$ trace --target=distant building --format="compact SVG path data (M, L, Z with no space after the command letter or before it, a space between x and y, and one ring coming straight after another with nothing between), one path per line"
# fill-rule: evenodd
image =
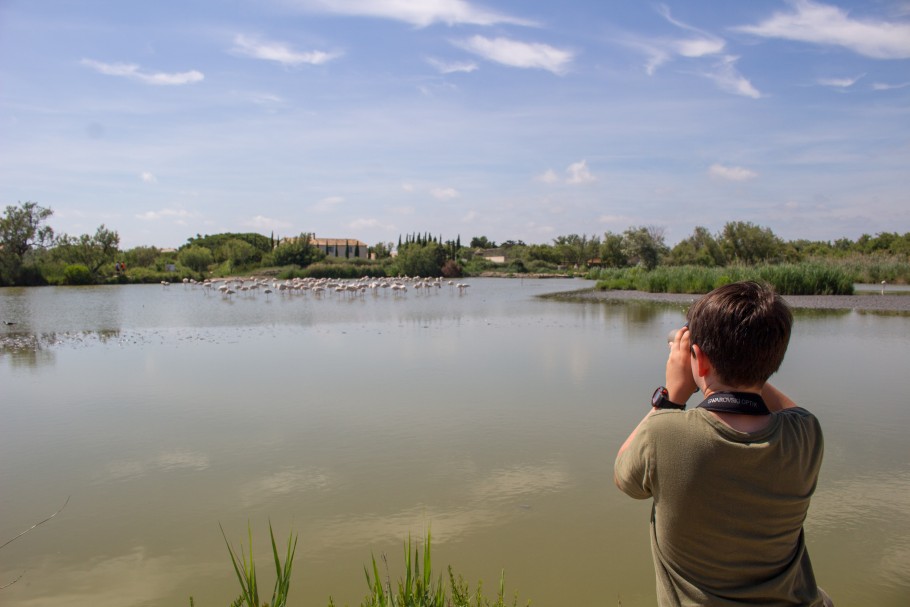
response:
M351 238L344 239L340 238L318 238L311 234L310 237L310 245L322 252L327 257L331 257L345 259L369 259L369 246L365 243L357 239ZM282 242L296 242L298 237L282 238Z

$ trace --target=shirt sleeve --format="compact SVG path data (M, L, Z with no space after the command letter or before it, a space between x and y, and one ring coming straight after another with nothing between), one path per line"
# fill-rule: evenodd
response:
M622 491L631 497L638 499L646 499L652 497L651 461L648 420L644 421L638 428L633 440L622 453L618 454L614 464L614 478L617 485Z

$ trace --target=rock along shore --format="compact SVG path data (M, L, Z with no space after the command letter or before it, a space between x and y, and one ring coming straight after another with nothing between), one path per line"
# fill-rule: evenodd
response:
M854 310L860 312L872 312L910 314L910 295L861 294L853 295L784 296L785 301L794 309ZM583 290L555 293L546 297L576 301L613 302L641 301L690 304L699 299L702 295L693 294L649 293L639 291L582 289Z

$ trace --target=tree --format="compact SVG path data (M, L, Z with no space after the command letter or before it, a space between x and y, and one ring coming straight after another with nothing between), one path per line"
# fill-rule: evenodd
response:
M35 249L42 249L53 243L53 229L43 224L53 213L52 209L41 207L37 203L29 201L18 206L7 206L4 214L0 221L0 284L21 284L23 277L23 271L27 263L29 254Z
M481 236L477 237L473 237L470 242L470 247L474 249L480 248L483 249L496 248L496 243L492 241L488 240L487 236Z
M443 246L437 243L430 243L425 245L411 244L400 251L396 261L397 266L400 273L411 276L421 276L425 277L441 275L442 267L445 262L445 250Z
M261 251L247 241L239 239L229 239L221 245L219 249L215 251L216 260L230 262L231 266L241 266L261 260Z
M54 253L56 257L68 263L85 266L93 277L97 277L101 268L106 264L114 261L119 252L119 234L115 231L109 230L102 224L97 229L94 235L84 234L78 237L72 237L65 234L58 238Z
M636 228L629 228L624 232L621 247L622 252L627 258L629 263L642 266L648 270L654 269L660 261L661 256L667 253L668 249L664 241L664 229L654 226L640 226Z
M177 257L178 261L184 266L196 272L205 272L214 262L214 254L207 248L193 245L180 250Z
M301 233L297 238L289 239L277 246L275 250L272 254L272 263L277 266L296 265L305 267L324 258L324 254L313 245L311 234L307 233Z
M160 253L159 249L153 246L139 246L125 251L123 255L128 266L131 267L149 267L153 266Z
M603 265L607 267L624 267L628 265L628 259L622 248L623 236L609 231L605 233L600 249L600 255Z
M718 239L727 260L748 264L777 261L782 257L784 248L783 241L770 230L748 222L737 221L726 223Z
M554 245L559 253L564 263L572 265L584 265L588 260L598 256L600 247L600 239L596 236L589 237L586 235L571 234L567 236L560 236L554 239Z
M393 242L377 242L372 248L372 252L377 260L379 259L390 258L393 248Z
M705 227L697 226L691 236L675 245L669 255L671 263L678 265L721 266L725 265L726 260L720 245Z

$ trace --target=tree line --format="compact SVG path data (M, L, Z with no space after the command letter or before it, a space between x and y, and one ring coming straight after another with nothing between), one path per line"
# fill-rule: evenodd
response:
M554 238L552 243L530 244L511 239L498 244L485 236L475 236L464 246L460 235L448 240L428 232L400 235L397 244L381 241L368 248L369 260L361 259L359 248L353 256L350 248L329 258L313 244L311 233L288 238L249 233L196 234L174 252L147 245L121 251L119 234L101 224L94 233L77 236L56 233L48 223L54 212L33 201L7 206L0 220L0 285L82 284L144 282L187 277L199 279L269 269L276 274L351 277L377 275L463 276L492 271L548 273L585 271L589 268L642 268L649 271L661 266L689 266L716 267L869 257L894 259L905 264L910 256L910 233L865 234L854 241L843 237L834 241L784 240L767 228L749 222L731 221L716 233L698 225L690 235L671 247L666 244L665 230L657 226L634 226L621 233L607 231L602 235L571 234Z

